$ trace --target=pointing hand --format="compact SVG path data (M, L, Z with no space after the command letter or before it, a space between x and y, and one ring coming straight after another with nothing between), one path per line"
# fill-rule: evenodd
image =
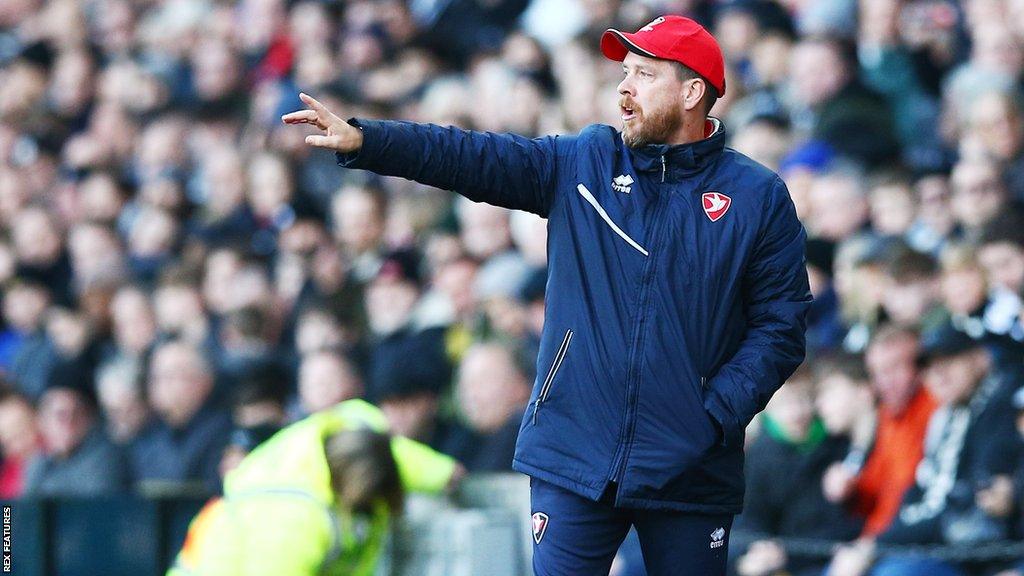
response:
M282 121L286 124L311 124L324 131L326 135L310 135L305 138L305 142L312 146L324 148L343 153L355 152L361 148L363 140L362 131L343 120L329 110L317 100L304 93L300 93L299 97L310 109L292 112L282 116Z

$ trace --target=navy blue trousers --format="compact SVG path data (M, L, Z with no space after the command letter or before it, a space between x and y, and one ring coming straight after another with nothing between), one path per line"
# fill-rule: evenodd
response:
M533 567L536 576L606 576L617 552L632 525L636 528L647 573L651 576L683 575L690 576L724 576L726 572L728 542L733 515L710 515L669 511L616 508L612 502L611 491L597 503L553 485L533 478L531 482L531 500L534 541Z

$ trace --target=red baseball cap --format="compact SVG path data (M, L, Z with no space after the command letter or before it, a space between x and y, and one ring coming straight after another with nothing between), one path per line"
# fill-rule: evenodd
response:
M674 15L666 15L657 18L634 33L624 33L615 29L609 29L604 32L601 39L601 49L604 55L611 60L622 61L629 51L654 58L676 61L685 65L705 78L718 92L719 97L725 94L724 60L720 47L712 35L702 26L693 20L682 16Z

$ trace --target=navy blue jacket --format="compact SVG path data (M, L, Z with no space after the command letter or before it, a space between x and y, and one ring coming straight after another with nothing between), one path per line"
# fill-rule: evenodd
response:
M544 326L531 402L522 420L513 468L597 501L612 480L616 482L618 506L737 514L743 506L743 429L805 357L805 316L811 301L804 261L805 234L784 183L775 173L725 146L723 127L704 140L684 145L654 145L631 151L613 127L593 124L576 136L553 136L534 139L404 122L351 120L364 131L361 151L338 157L341 165L409 179L456 192L476 201L533 212L548 218L548 276ZM702 198L717 191L731 201L721 215L724 197ZM719 207L713 222L704 206Z

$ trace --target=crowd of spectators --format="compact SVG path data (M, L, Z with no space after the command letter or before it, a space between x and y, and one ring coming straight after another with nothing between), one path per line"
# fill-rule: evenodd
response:
M733 569L742 576L827 573L834 576L986 573L1024 574L1012 561L976 564L877 554L890 543L969 545L1022 538L1024 491L1024 160L1024 1L1020 0L298 0L6 0L0 4L0 371L0 498L217 490L222 475L280 426L349 398L363 397L381 406L395 430L456 456L472 471L509 470L519 419L530 392L544 303L546 222L412 183L338 168L332 155L305 147L303 130L280 126L280 114L300 108L300 89L349 116L396 118L531 135L574 132L591 123L617 124L615 101L621 67L599 55L598 37L607 26L634 30L661 13L685 13L709 25L725 51L729 91L711 113L724 120L730 145L782 174L808 233L808 270L815 299L808 325L808 360L753 424L748 437L748 506L736 527L764 536L733 543ZM795 557L777 537L829 538L847 542L830 558Z

